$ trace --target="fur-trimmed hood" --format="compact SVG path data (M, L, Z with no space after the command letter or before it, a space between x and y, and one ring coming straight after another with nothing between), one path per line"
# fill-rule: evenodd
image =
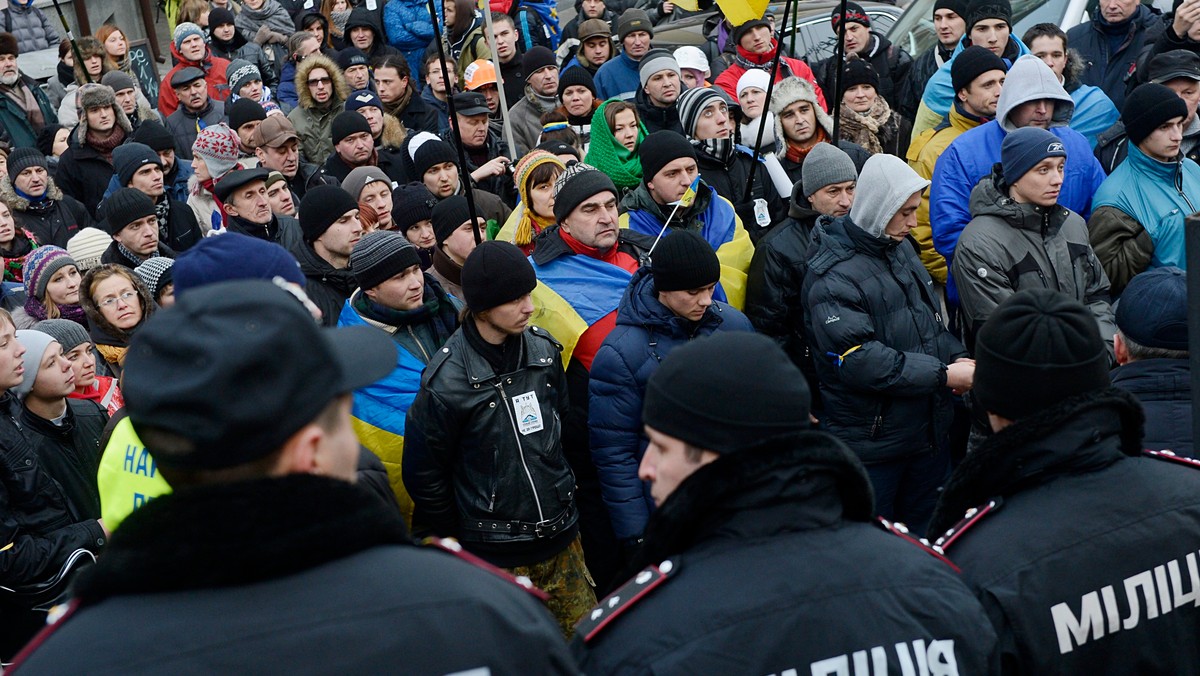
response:
M11 177L6 175L0 181L0 199L12 210L21 212L28 211L31 201L16 194ZM54 177L49 175L47 185L47 194L49 199L53 201L59 201L63 200L63 194L55 182Z
M383 129L381 135L381 145L385 148L394 149L399 150L408 134L408 132L400 119L388 113L384 113L383 118Z
M317 52L296 66L295 85L300 107L310 109L316 105L307 83L310 72L316 68L323 68L329 73L334 85L334 90L329 105L334 106L347 100L350 94L349 86L341 70L331 58Z
M712 538L760 536L825 527L843 520L868 522L874 515L874 498L869 478L861 462L845 444L826 432L806 431L723 456L693 472L669 497L652 516L645 531L645 542L631 568L634 572Z
M1132 394L1118 388L1108 388L1064 399L1055 406L1035 415L1019 420L988 438L956 468L942 491L928 530L931 534L944 532L958 521L967 509L979 506L994 497L1005 497L1047 482L1058 476L1100 470L1118 461L1124 456L1141 455L1145 416L1141 406Z
M810 102L813 107L817 122L825 131L828 136L832 139L833 129L833 121L831 117L821 106L818 101L815 89L812 84L803 78L792 76L779 81L775 86L771 97L769 109L774 117L774 128L775 138L779 145L776 155L781 158L785 157L788 149L787 138L783 131L780 115L789 105L802 100Z

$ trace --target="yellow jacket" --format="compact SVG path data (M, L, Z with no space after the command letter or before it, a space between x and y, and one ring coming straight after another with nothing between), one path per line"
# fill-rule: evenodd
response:
M951 107L948 125L927 129L916 138L910 146L907 155L907 160L911 168L925 179L932 179L936 161L946 149L959 135L981 124L961 114L956 107ZM934 249L930 220L929 191L926 191L916 213L917 224L910 232L920 245L920 259L935 282L943 285L947 283L948 268L944 257Z
M152 499L171 492L171 488L157 471L155 462L136 434L129 418L125 417L115 427L101 458L97 476L101 505L101 515L105 525L111 533L132 512Z

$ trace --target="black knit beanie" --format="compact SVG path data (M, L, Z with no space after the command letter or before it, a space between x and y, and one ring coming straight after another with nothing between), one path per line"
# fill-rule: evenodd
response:
M149 163L162 167L160 158L156 151L144 144L136 142L130 142L117 147L112 152L112 164L120 186L128 186L136 172Z
M106 232L112 235L117 233L135 221L156 214L155 206L152 199L137 189L122 187L104 200L103 207L105 220L101 222L107 227Z
M521 65L526 81L535 73L543 68L552 67L558 68L554 53L549 48L539 45L532 48L523 55Z
M328 230L332 225L348 212L359 208L351 194L339 186L331 185L323 185L308 189L299 206L299 221L305 242L312 243Z
M393 202L392 216L397 228L403 233L411 226L421 221L431 219L433 210L439 201L423 183L414 181L394 189L392 194Z
M1009 0L968 0L966 11L966 32L969 34L973 26L980 21L988 19L1002 19L1009 25L1011 31L1012 21L1012 9Z
M691 143L683 136L675 131L667 130L662 130L650 134L643 140L638 152L643 168L643 182L648 185L665 165L677 159L688 157L697 159L695 150Z
M37 166L42 168L48 170L48 164L45 155L37 148L22 147L14 149L8 157L7 162L7 169L10 179L13 179L26 169Z
M355 111L343 111L336 116L331 124L333 145L336 145L349 136L358 133L364 133L371 134L370 124L363 115Z
M843 68L842 83L845 91L856 85L871 85L878 93L880 86L880 79L874 68L865 60L857 58L849 58Z
M979 332L976 344L975 396L985 410L1011 420L1015 420L1046 410L1065 398L1109 387L1109 358L1093 313L1081 303L1059 292L1046 289L1029 289L1013 295L998 306Z
M994 70L1000 70L1006 73L1008 69L1003 59L981 46L973 45L960 52L951 65L951 75L953 88L956 93L966 88L978 77L984 73Z
M943 9L947 9L952 11L965 20L967 12L968 0L936 0L933 9L933 13Z
M555 181L554 190L555 202L553 211L555 219L560 223L584 201L601 192L610 192L615 196L619 195L614 183L608 175L585 163L572 161Z
M148 120L140 123L132 138L133 141L144 144L157 152L175 149L175 139L162 123L154 120Z
M846 10L845 19L847 23L857 23L870 29L871 25L870 17L862 6L854 2L846 2ZM831 23L835 31L838 29L840 14L839 15L840 6L835 5L831 13Z
M699 289L719 281L721 272L720 263L715 251L707 241L697 233L689 230L678 230L662 238L656 246L651 256L651 272L656 291L681 291Z
M453 147L447 142L440 139L426 141L421 144L413 155L413 162L416 173L415 178L419 179L433 166L447 162L457 163L457 157Z
M373 288L411 267L420 265L421 260L415 246L400 233L382 230L367 233L354 245L350 258L350 267L360 288L365 290Z
M1126 98L1121 117L1130 142L1136 145L1140 143L1161 125L1174 117L1187 117L1187 108L1182 98L1172 90L1164 85L1153 83L1145 83L1134 89Z
M452 195L439 202L433 209L431 213L431 218L437 245L441 246L457 229L470 220L470 216L466 198L461 195Z
M559 80L557 95L561 104L563 94L569 86L584 86L592 93L593 97L597 97L597 92L592 75L588 72L586 68L571 68L561 72Z
M699 448L724 454L737 451L808 428L811 396L804 376L775 341L761 334L727 331L696 339L672 350L648 382L643 402L642 422L658 431Z
M479 313L512 301L532 292L537 284L536 275L525 254L513 244L501 241L485 241L477 246L465 261L461 274L461 285L465 302L472 312Z
M240 98L227 108L230 128L236 131L246 124L253 121L261 121L266 119L266 114L265 110L260 103L246 98Z

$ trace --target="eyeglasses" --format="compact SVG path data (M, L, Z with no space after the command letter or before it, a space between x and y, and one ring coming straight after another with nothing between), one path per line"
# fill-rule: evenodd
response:
M129 290L115 297L110 297L100 301L99 305L104 308L109 308L114 306L119 300L124 303L128 304L138 294L133 290Z
M326 77L322 78L318 78L310 79L306 82L309 86L322 85L326 85L331 84L332 80L330 77Z

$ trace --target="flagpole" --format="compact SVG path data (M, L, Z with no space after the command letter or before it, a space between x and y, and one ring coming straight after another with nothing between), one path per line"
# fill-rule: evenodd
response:
M749 177L741 203L749 202L758 167L761 147L766 126L766 116L769 110L774 83L778 74L783 44L782 38L776 38L776 48L766 92L762 114L762 119L753 148L753 161L750 168ZM786 0L782 20L779 25L786 26L794 0Z
M499 59L490 3L486 0L480 0L480 11L484 14L485 24L485 36L491 55L491 62L495 72L499 98L499 111L502 123L502 134L507 146L510 157L515 163L516 158L515 153L516 149L507 112L508 109Z
M449 119L456 142L460 183L467 201L468 214L472 224L472 230L476 245L482 243L482 238L478 224L478 217L472 191L471 180L467 167L466 156L459 123L453 98L453 90L446 65L445 45L442 40L442 34L434 0L427 1L439 56L439 65L442 72L444 85L446 91Z
M837 27L837 40L831 62L836 69L834 75L834 98L830 100L827 93L827 100L833 119L833 137L830 141L836 148L840 134L840 114L842 83L842 72L844 68L844 38L847 8L847 0L840 0L839 21Z
M75 61L88 83L94 82L83 61L82 56L70 26L59 4L58 0L53 0L53 5L62 24L65 32L70 44Z
M696 197L700 182L700 177L697 176L683 195L676 203L668 218L664 221L663 225L651 246L646 253L646 258L650 257L659 242L663 236L669 224L681 207L690 207Z

